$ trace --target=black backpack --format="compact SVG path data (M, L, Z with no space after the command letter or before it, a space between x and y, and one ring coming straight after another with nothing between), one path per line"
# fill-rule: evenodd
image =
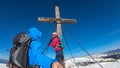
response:
M9 61L10 65L8 65L12 67L12 68L16 67L14 68L29 68L28 59L28 51L29 45L31 41L31 39L29 35L25 33L20 33L16 35L13 40L14 46L15 47L11 48L10 53L10 57Z

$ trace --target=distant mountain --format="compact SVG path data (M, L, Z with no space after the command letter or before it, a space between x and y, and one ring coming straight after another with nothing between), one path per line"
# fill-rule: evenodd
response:
M103 58L112 58L118 60L116 59L120 59L120 49L114 49L116 50L111 50L103 53L108 55L106 56L100 57Z
M106 54L116 53L120 53L120 49L114 49L116 50L111 50L107 52L104 53Z
M9 60L0 59L0 63L7 63L8 61Z

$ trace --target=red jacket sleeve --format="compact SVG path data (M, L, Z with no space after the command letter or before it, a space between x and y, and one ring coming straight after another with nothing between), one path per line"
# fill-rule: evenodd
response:
M54 38L54 39L50 44L50 46L54 47L53 48L58 44L59 40L58 38Z

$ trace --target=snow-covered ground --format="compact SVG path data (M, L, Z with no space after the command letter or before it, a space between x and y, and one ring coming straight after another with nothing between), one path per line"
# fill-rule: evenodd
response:
M65 61L66 65L65 63L66 67L67 68L79 68L77 67L82 68L101 68L91 57L87 56L86 57L82 57L73 59L69 59ZM94 59L104 68L120 68L120 59L117 60L113 58L102 58L110 55L104 54L99 54L97 55L93 55ZM76 64L75 65L75 63L76 63ZM76 65L77 65L77 66L76 67Z
M120 62L104 62L100 64L104 67L103 68L120 68ZM98 64L91 64L93 65L84 66L80 66L78 67L81 68L101 68ZM66 68L79 68L75 66L73 66L73 67L71 66Z
M0 68L9 68L5 65L7 64L0 63Z

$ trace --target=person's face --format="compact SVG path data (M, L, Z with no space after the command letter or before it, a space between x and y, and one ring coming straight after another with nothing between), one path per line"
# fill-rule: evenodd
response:
M52 37L53 38L57 35L55 34L53 34Z

